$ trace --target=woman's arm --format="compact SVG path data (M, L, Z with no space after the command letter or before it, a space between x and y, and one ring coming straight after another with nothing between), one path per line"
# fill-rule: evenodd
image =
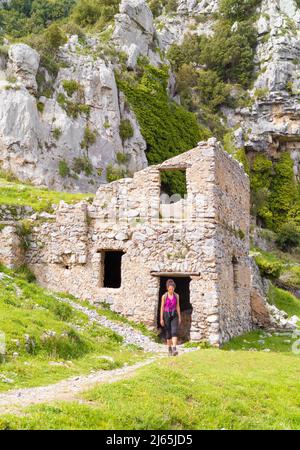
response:
M176 307L179 320L179 325L181 322L181 317L180 302L180 298L178 293L177 295L177 303Z
M161 299L161 303L160 318L160 323L163 328L164 326L163 313L165 300L165 296L163 295Z

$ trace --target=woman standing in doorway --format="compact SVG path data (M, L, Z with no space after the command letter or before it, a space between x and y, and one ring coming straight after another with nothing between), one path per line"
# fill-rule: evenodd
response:
M161 309L160 313L161 321L161 326L165 327L166 333L169 356L175 356L179 354L176 348L178 335L178 328L181 322L181 318L180 305L179 295L175 291L176 285L173 279L169 279L166 283L167 292L162 296L161 303Z

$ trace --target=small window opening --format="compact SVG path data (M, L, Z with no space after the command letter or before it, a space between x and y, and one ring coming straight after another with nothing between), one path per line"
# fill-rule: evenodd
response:
M125 253L122 251L104 251L104 277L103 286L107 288L121 288L121 275L122 257Z
M171 203L175 203L186 197L187 191L186 169L174 169L172 170L160 170L161 188L160 192L161 198L165 195L167 199L166 202ZM163 201L162 199L162 203L166 203Z
M232 259L233 271L233 278L234 288L238 288L238 260L235 255L234 257L233 255Z

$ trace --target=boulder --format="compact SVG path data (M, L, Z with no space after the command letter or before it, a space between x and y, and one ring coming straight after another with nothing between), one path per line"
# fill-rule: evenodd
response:
M35 92L37 91L36 75L39 67L40 59L38 52L25 44L19 43L13 45L9 47L8 57L9 56L7 71L9 75L16 77L18 81L22 83L28 90Z
M128 58L127 63L128 68L134 68L137 62L137 58L141 55L150 57L151 63L156 64L160 60L157 56L151 49L155 39L155 31L153 23L153 16L151 11L145 0L122 0L119 10L121 12L115 16L115 29L113 35L113 40L118 47L127 54Z

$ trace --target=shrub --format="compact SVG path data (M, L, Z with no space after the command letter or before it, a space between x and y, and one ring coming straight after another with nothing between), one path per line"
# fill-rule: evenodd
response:
M88 150L88 148L96 142L97 136L97 132L92 130L87 126L85 129L83 139L81 143L81 148Z
M134 131L131 123L129 119L122 119L120 123L119 130L119 132L121 139L123 142L129 139L134 136Z
M281 226L276 239L275 242L280 249L286 252L296 247L300 244L300 234L299 229L295 224L291 222L287 222Z
M283 267L281 263L277 261L271 261L266 259L261 255L255 256L255 260L259 268L261 275L266 277L273 278L278 278L280 275Z
M125 153L120 152L119 151L116 155L117 162L120 164L127 164L129 160L129 155Z
M250 172L251 190L252 200L258 217L262 219L265 225L276 232L279 227L289 220L298 223L297 217L299 212L299 195L297 185L294 178L293 165L294 164L289 152L286 151L281 153L278 159L273 162L262 154L257 155L252 162Z
M232 20L232 22L245 20L247 18L254 12L255 8L261 4L261 0L221 0L219 3L219 11L222 16L226 19Z
M80 357L87 353L90 349L88 344L75 330L71 329L66 331L60 335L56 335L45 336L41 338L41 349L45 351L47 354L53 358L61 358L66 360Z
M196 90L198 94L200 101L209 107L211 111L217 111L218 107L223 104L227 102L230 95L230 86L221 81L217 73L211 70L200 70L197 74L197 83Z
M113 166L112 164L108 164L106 168L106 178L108 182L112 182L120 179L125 177L126 175L126 170L118 166Z
M56 302L54 305L53 311L57 317L61 320L66 321L70 319L73 315L73 311L71 306L65 303L62 303Z
M181 45L176 44L172 44L169 49L167 53L167 57L171 64L173 70L177 72L183 64L192 64L196 66L200 65L203 62L201 57L203 44L205 42L205 38L202 35L198 36L194 34L187 33Z
M23 220L18 222L16 230L18 236L19 236L21 243L21 248L25 250L26 250L30 247L29 237L32 232L32 228L34 225L32 221L25 219Z
M11 0L6 2L5 8L0 9L0 17L1 25L5 33L9 34L16 38L24 36L31 33L33 29L36 33L42 32L45 28L47 26L53 22L68 16L76 0Z
M24 279L30 283L32 283L36 281L36 277L34 273L31 271L27 265L23 264L14 270L14 271L19 277Z
M70 21L66 24L65 24L63 28L66 34L67 33L69 35L77 35L80 40L84 40L85 39L85 35L84 32L81 27L77 24L71 21Z
M147 157L150 164L156 164L192 148L202 139L209 137L210 133L204 127L200 127L194 114L186 111L183 107L178 105L169 99L167 91L168 68L164 67L160 69L150 66L146 66L141 79L132 81L117 75L117 80L119 87L125 94L129 103L133 109L137 117L144 138L147 144Z
M80 84L75 80L63 80L62 84L64 89L67 93L67 94L70 98L74 93L78 91L80 87Z
M40 113L43 113L45 106L45 104L43 102L39 101L37 103L37 108Z
M64 178L68 176L70 176L70 170L66 161L67 160L63 160L65 159L59 161L59 175Z
M62 133L62 132L61 128L54 128L52 132L54 138L57 140L61 137Z
M249 87L253 75L254 63L254 52L257 40L257 33L253 25L249 23L238 24L236 30L232 31L230 22L216 22L214 35L203 39L201 54L201 59L208 69L215 71L224 82L239 83L245 88Z
M59 47L67 41L67 37L63 31L58 25L54 23L48 27L45 31L38 35L29 35L28 37L24 38L24 42L34 48L40 53L41 59L41 66L45 67L50 74L54 77L56 77L59 69L58 59L57 55Z
M114 16L118 11L120 0L79 0L76 5L73 12L73 18L75 22L79 25L84 27L97 24L99 28L102 28L109 20L113 19Z
M66 98L64 94L60 93L57 96L57 101L62 108L66 111L67 115L75 119L81 114L84 114L89 117L90 109L89 105L84 105L86 104L74 102Z
M84 157L78 157L74 158L72 167L75 173L79 174L82 172L84 172L86 176L88 176L92 174L93 170L93 166L90 159L86 156L82 156Z
M66 43L67 39L65 34L60 27L56 24L51 24L46 30L43 35L44 40L42 45L47 52L52 52L56 53L58 51L59 47Z
M150 0L148 3L154 17L156 17L160 16L164 12L168 14L176 11L178 5L178 1L176 0Z

